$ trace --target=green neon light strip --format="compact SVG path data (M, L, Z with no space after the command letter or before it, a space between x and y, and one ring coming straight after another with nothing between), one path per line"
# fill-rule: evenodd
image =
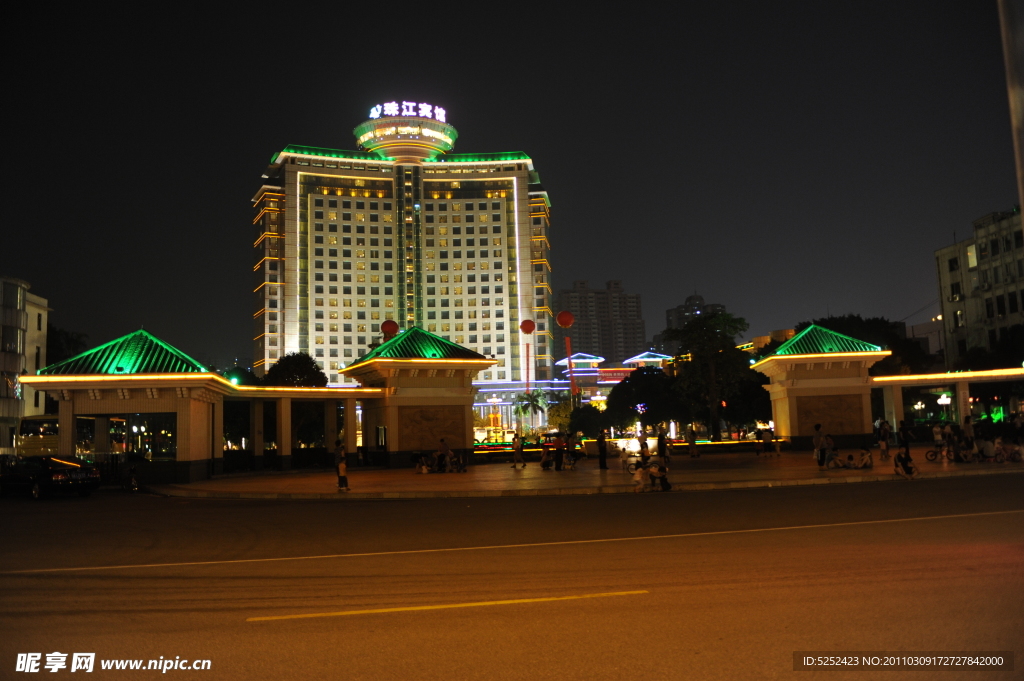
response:
M287 154L324 157L354 160L375 161L383 161L394 160L389 158L382 158L379 154L355 151L341 150L299 145L287 145L284 150L273 155L271 159L271 165L277 163L282 154Z

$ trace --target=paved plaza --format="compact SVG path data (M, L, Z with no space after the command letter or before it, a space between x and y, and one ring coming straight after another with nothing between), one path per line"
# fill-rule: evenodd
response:
M575 470L544 471L536 461L530 461L525 468L513 468L506 462L471 465L466 473L418 474L412 469L365 469L349 466L350 493L337 493L335 473L326 470L258 473L220 477L188 484L150 486L151 491L172 496L221 498L335 498L340 499L559 495L632 493L634 486L631 475L623 471L618 459L609 459L609 470L599 470L597 458L592 457L577 463ZM753 453L705 454L698 458L674 455L669 466L669 479L675 491L684 491L893 481L902 484L915 484L894 475L892 460L881 461L875 452L875 465L872 469L819 471L810 452L785 452L777 456L758 456ZM911 451L923 479L944 477L1024 473L1024 463L972 463L928 462L925 458L925 447Z

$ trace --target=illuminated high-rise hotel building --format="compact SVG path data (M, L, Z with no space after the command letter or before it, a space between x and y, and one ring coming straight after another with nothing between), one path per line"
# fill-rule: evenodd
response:
M274 155L255 196L254 370L261 375L286 353L304 352L314 357L333 384L347 380L337 373L381 339L380 324L393 319L401 329L417 326L497 360L497 364L477 378L485 382L523 382L529 341L530 379L551 379L551 297L548 231L550 203L531 159L522 152L451 154L457 135L443 108L424 103L399 101L372 107L369 119L354 129L360 152L291 145ZM519 331L521 321L535 320L538 331L527 337Z

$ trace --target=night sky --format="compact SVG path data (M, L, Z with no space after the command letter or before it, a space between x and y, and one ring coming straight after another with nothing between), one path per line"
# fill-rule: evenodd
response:
M714 3L713 7L653 4L601 14L594 5L563 12L507 4L479 5L327 4L279 8L255 18L257 5L226 15L149 8L146 15L57 14L48 7L9 28L6 111L7 197L1 273L25 279L51 303L53 324L87 334L94 346L142 326L200 360L220 366L251 362L252 198L271 155L289 143L355 149L351 131L378 102L406 99L443 105L459 134L456 152L524 151L532 156L553 203L552 254L556 289L586 278L594 287L621 278L627 291L642 293L648 337L663 329L664 311L695 291L751 322L750 337L821 315L855 313L920 323L939 312L933 250L969 235L971 220L1016 204L1012 145L996 3L984 2L846 2Z

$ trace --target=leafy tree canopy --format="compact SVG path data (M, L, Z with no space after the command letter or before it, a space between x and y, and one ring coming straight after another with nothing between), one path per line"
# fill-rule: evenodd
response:
M265 385L272 386L323 387L327 385L327 377L313 358L305 352L287 354L282 357L269 369L264 378Z
M259 377L255 375L252 371L244 367L236 366L223 372L222 376L236 385L251 386L256 386L262 383Z
M607 417L609 424L621 427L627 427L639 420L645 427L674 419L684 418L686 411L677 394L672 388L672 379L658 367L640 367L632 372L611 390L607 400Z
M50 365L71 358L89 349L86 334L63 329L47 323L46 362Z

